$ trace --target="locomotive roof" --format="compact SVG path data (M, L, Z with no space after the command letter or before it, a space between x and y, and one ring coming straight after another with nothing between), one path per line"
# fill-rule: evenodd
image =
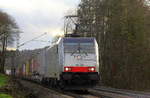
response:
M93 43L95 39L96 38L91 37L93 38L90 37L88 38L82 38L84 37L80 38L82 37L78 38L63 38L63 42L66 43Z

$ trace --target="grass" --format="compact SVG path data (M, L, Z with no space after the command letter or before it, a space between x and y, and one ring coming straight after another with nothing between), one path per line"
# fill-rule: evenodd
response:
M0 74L0 87L1 87L6 85L8 81L8 77L2 74ZM1 98L1 97L0 96L0 98Z
M0 74L0 88L4 86L8 83L9 77L3 74ZM0 94L0 98L13 98L13 97L7 94L1 93Z
M14 98L12 96L5 94L0 94L0 98Z

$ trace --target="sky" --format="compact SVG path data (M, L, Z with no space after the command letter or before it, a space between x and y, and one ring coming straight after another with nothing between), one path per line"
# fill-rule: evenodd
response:
M41 41L32 41L28 43L21 47L19 48L22 49L30 49L41 48L45 46L50 45L50 42L54 36L58 35L62 35L63 33L64 16L73 11L75 11L80 1L81 0L0 0L0 9L6 12L14 18L20 29L23 33L20 34L20 44L21 44L34 38L38 36L43 34L43 33L47 32L47 34L37 39L38 40L43 40ZM45 41L47 42L42 42ZM14 47L16 46L15 44Z

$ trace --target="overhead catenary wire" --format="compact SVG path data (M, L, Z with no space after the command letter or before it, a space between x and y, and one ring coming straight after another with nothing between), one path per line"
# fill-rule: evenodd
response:
M28 43L32 41L34 41L39 38L47 34L46 31L45 33L38 36L34 38L23 43L17 46L17 49L21 47L22 46L23 46Z

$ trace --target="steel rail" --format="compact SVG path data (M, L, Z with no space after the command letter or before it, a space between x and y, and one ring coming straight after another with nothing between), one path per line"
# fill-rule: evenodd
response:
M145 95L150 97L150 92L145 92L139 91L135 91L123 89L120 89L108 87L101 86L103 87L97 87L101 89L106 89L107 90L108 89L112 91L120 92L121 94L121 92L129 94L135 94L138 95L136 94L141 95Z
M100 88L94 88L93 90L104 92L115 94L121 95L128 96L132 98L150 98L150 95L148 94L144 94L132 92L131 91L129 92L125 90L125 91L117 89L109 88L104 88L98 87Z

